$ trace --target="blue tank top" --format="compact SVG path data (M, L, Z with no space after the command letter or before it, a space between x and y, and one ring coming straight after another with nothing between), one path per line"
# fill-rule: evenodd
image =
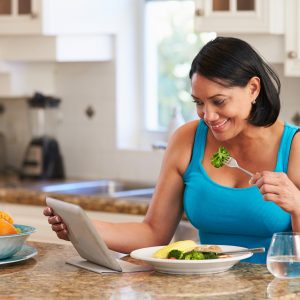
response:
M250 258L244 261L266 264L266 257L272 236L274 232L292 231L290 215L274 203L269 201L264 200L259 190L256 186L251 186L244 188L233 188L221 185L213 181L206 172L202 164L206 143L206 139L208 128L204 121L200 120L199 124L196 131L191 161L183 176L185 186L184 193L184 208L186 215L189 220L199 231L200 243L205 244L234 245L244 247L266 247L266 252L262 254L255 254ZM299 129L295 126L285 123L284 129L278 153L276 166L274 171L287 173L289 156L291 143L294 135Z

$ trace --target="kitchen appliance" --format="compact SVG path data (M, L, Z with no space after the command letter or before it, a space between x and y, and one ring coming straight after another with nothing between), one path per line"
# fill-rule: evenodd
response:
M26 150L21 170L21 178L42 179L60 179L64 178L64 172L63 161L58 142L55 137L55 133L58 120L59 111L58 108L61 101L60 99L44 95L40 93L36 92L32 98L28 99L29 111L29 116L32 138Z

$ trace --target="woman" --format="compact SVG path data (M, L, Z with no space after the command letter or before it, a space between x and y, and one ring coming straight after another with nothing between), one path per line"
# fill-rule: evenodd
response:
M281 231L300 231L300 135L297 128L279 120L280 102L279 96L280 84L278 77L254 50L244 41L233 38L218 37L204 46L192 62L190 77L192 85L192 97L195 103L200 120L189 122L177 130L168 145L153 198L143 222L114 224L95 220L95 226L110 248L119 252L128 253L137 248L168 244L171 239L184 211L192 224L199 229L201 244L224 244L248 247L268 247L273 233ZM252 178L237 169L225 167L215 169L211 164L210 159L220 146L224 146L243 168L247 169L255 174ZM59 216L54 216L50 208L46 208L43 213L49 217L49 222L59 238L67 239L67 228ZM256 254L249 261L260 263L266 263L266 254Z

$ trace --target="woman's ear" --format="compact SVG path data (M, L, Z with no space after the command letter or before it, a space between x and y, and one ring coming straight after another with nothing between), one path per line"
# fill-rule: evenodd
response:
M261 86L260 83L260 78L256 76L254 76L249 80L248 85L250 93L250 95L252 99L252 101L256 101L255 100L259 94Z

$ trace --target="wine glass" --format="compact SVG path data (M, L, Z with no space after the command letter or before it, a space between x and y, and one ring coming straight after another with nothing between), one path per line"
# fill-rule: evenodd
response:
M270 273L274 275L275 277L283 279L300 277L300 233L294 232L282 232L278 233L274 233L271 242L270 247L268 251L267 258L267 267Z

